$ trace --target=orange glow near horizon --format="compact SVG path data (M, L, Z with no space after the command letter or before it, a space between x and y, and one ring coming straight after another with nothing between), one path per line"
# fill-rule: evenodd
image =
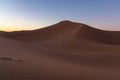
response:
M23 27L4 27L0 26L0 31L4 31L8 32L15 31L28 30L34 30L35 28Z
M0 27L1 32L2 31L5 31L9 32L10 31L14 31L16 29L12 29L7 27Z

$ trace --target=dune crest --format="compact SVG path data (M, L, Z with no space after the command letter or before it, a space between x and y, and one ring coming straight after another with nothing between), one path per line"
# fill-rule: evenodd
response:
M119 35L120 37L120 31L106 31L97 29L82 23L73 22L71 21L65 20L50 26L41 29L29 31L25 31L5 32L0 32L0 80L120 80L120 40Z
M80 41L78 40L85 40L99 43L113 45L120 45L120 38L118 37L120 34L120 32L118 31L106 31L97 29L89 26L85 24L73 22L72 21L64 20L66 21L62 21L58 23L41 29L30 31L22 31L10 32L9 34L9 32L3 35L5 37L13 39L24 42L37 43L45 43L43 42L48 43L45 41L53 42L51 41L57 42L55 41L59 42L58 41L65 44L66 43L71 41L71 40L75 41L74 40ZM67 42L64 42L65 41Z

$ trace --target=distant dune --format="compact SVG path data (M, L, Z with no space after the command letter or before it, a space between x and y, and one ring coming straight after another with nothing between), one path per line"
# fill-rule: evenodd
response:
M101 43L106 44L119 45L120 43L120 38L118 36L120 35L120 31L105 31L97 29L81 23L77 23L69 21L62 21L54 25L52 25L48 27L36 30L30 31L22 31L10 32L9 34L9 32L4 35L5 37L13 39L20 41L34 43L41 43L47 41L57 41L57 43L60 39L61 41L61 42L73 40L84 40Z
M94 28L82 23L78 23L70 21L62 21L58 23L41 29L29 31L25 31L5 32L0 31L0 80L120 80L120 31L109 31L101 30Z

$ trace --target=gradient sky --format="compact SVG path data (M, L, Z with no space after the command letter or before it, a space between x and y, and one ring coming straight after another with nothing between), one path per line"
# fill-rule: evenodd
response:
M70 20L87 24L97 28L111 30L120 30L120 0L0 0L0 30L4 30L8 31L15 30L34 29L35 29L47 26L58 22L64 20Z

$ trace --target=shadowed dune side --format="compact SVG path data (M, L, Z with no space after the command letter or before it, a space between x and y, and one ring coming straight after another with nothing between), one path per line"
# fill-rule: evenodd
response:
M5 36L6 34L6 32L4 31L0 31L0 36Z

